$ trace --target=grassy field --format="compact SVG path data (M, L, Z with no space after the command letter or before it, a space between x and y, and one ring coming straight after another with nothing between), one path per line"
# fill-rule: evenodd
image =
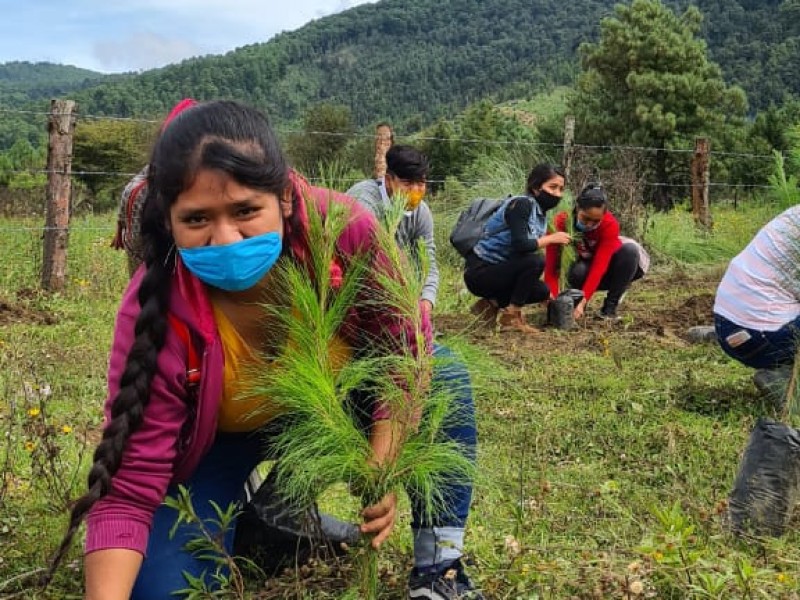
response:
M648 242L659 260L648 278L635 284L622 306L623 320L614 326L589 318L577 331L565 332L543 328L537 336L481 334L465 316L472 299L463 291L456 256L440 242L443 283L435 321L441 341L461 351L473 372L480 436L479 471L467 541L474 572L488 598L797 598L800 587L800 536L793 530L781 539L745 544L725 532L726 501L744 444L757 417L774 416L751 384L752 372L729 360L715 345L691 345L684 336L689 326L710 323L714 291L725 263L777 209L768 206L717 214L717 232L709 238L695 235L682 212L657 217L650 226ZM69 285L63 294L45 295L37 290L42 244L34 222L0 220L0 418L4 433L0 449L0 597L41 598L81 597L79 547L46 595L30 584L64 531L66 505L81 489L101 418L106 362L116 305L127 278L123 256L108 248L114 220L109 216L74 221L70 242ZM253 577L249 583L253 598L336 598L336 573L347 564L300 570L268 583ZM384 598L402 598L412 549L408 527L400 526L382 557ZM347 516L354 509L339 490L324 498L324 507ZM528 316L532 324L543 324L543 313L537 306Z

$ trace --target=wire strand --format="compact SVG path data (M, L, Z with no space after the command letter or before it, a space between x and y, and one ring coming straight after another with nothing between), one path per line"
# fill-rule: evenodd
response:
M394 132L394 138L404 140L444 142L492 146L544 147L564 149L565 145L563 141L555 142L536 142L524 140L490 140L475 138L420 136ZM694 154L694 148L662 148L646 146L606 144L602 145L573 143L566 145L570 150L581 149L611 151L615 150L649 152L663 151L669 154ZM275 131L287 135L302 135L347 138L356 138L375 139L375 133L347 132L308 131L301 129L275 127ZM78 120L103 120L137 122L152 124L160 123L163 121L136 117L124 117L73 113ZM764 154L718 151L711 150L708 155L773 160L774 154ZM12 113L34 115L63 115L69 113L58 113L0 108L0 113Z
M486 185L506 185L508 180L472 180L452 178L446 179L427 179L428 184L445 184L451 182L469 186ZM707 187L726 188L778 189L773 185L724 182L709 182ZM106 176L133 177L139 172L110 171L70 171L71 176ZM337 177L333 178L313 177L305 178L312 183L321 183L326 184L339 182L346 183L354 183L364 181L365 177ZM648 187L684 188L703 187L707 184L660 182L642 182L641 185ZM65 174L61 171L44 169L9 169L0 171L0 173L53 174Z

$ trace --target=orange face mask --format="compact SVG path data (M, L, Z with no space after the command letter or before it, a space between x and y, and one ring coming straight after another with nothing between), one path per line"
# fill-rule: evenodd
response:
M406 192L406 202L405 206L406 210L412 211L416 209L426 194L424 189L411 189Z

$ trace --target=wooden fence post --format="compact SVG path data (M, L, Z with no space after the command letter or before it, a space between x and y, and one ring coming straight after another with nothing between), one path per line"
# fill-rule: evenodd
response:
M570 173L574 150L573 144L574 142L575 117L571 115L567 115L565 119L565 127L562 165L566 180L570 182Z
M373 175L375 179L379 179L385 176L386 170L386 155L393 142L393 132L390 126L386 123L381 123L377 125L375 133L375 154Z
M695 224L709 231L712 226L712 220L709 203L709 194L710 172L709 157L710 145L707 138L696 138L695 147L691 165L692 191L692 211Z
M41 285L46 291L58 291L64 288L66 272L66 263L69 228L71 184L71 171L73 136L75 125L75 102L70 100L54 100L51 103L50 115L48 121L49 142L48 147L47 170L48 181L46 195L46 214Z

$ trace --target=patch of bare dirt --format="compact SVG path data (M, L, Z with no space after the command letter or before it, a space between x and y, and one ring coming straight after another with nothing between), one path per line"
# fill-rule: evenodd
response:
M584 351L613 354L611 339L623 337L626 347L640 346L645 353L649 344L680 346L688 345L687 332L690 327L713 324L714 291L718 282L714 278L694 279L672 275L641 281L634 284L620 307L620 320L616 322L602 321L595 316L602 302L601 298L593 298L585 317L573 331L561 331L545 325L545 309L539 305L527 308L529 323L538 328L539 334L524 334L513 332L497 333L481 329L475 318L469 314L437 315L434 320L437 331L466 338L486 349L487 354L512 360L518 355L534 356L555 351L562 354Z
M611 352L609 339L617 333L623 331L621 323L610 323L594 319L588 318L572 331L561 331L545 325L544 309L540 307L528 308L527 322L537 328L537 334L527 334L510 331L497 332L481 329L478 324L471 315L440 315L435 318L435 327L438 332L465 338L476 345L485 349L487 354L501 358L508 363L514 363L519 359L524 361L532 357L549 353L568 354L587 351L605 354Z
M631 311L633 318L630 328L636 331L648 332L658 336L673 335L684 337L688 329L694 326L707 325L713 325L713 314L714 294L710 292L701 292L686 298L679 298L661 305L636 307ZM669 296L666 292L665 298Z
M58 322L56 316L49 312L39 309L27 306L23 303L16 303L0 299L0 326L15 324L23 324L52 325Z

